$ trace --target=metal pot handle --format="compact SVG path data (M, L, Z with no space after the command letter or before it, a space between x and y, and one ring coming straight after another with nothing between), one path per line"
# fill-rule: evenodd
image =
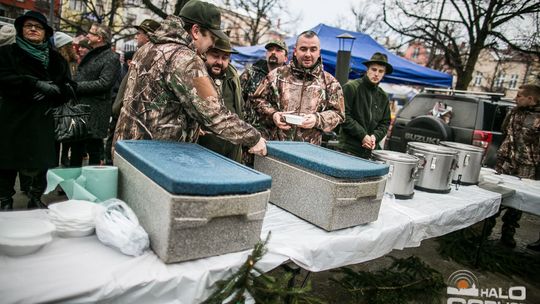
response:
M423 169L426 163L426 160L424 154L418 153L413 153L413 155L417 157L418 159L419 157L418 168Z

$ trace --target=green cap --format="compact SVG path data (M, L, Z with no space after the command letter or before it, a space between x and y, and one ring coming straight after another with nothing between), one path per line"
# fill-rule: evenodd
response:
M227 35L220 29L221 23L221 15L219 9L213 4L197 0L191 0L185 4L179 14L179 16L193 23L198 24L202 27L207 29L213 33L217 37L221 39L227 39Z
M156 31L160 26L160 23L157 22L151 19L145 19L139 26L135 26L136 29L144 31L146 33L152 33Z
M228 53L232 53L237 54L238 52L232 48L231 43L230 45L230 41L227 37L227 39L217 39L217 40L214 45L211 49L216 49L223 52Z
M288 49L286 43L282 40L270 40L265 46L266 50L267 49L271 46L276 46L282 49L287 53L288 53Z
M363 62L363 64L367 67L368 67L372 64L378 64L386 67L386 74L390 74L393 72L393 68L391 64L388 63L388 60L387 55L384 54L379 52L375 52L372 56L370 60Z

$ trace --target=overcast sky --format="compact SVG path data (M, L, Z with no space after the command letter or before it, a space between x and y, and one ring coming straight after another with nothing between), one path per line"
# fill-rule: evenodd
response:
M302 18L298 26L297 34L305 30L312 28L320 23L324 23L328 25L335 25L338 19L345 19L352 18L351 6L352 0L293 0L285 2L290 12L295 15L300 14ZM357 0L356 2L361 2Z

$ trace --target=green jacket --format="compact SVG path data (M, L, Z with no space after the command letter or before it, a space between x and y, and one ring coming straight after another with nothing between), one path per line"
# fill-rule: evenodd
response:
M343 86L343 90L345 101L345 121L341 126L339 137L339 145L341 149L358 156L368 159L371 155L371 151L362 147L362 140L367 135L375 135L377 144L386 136L391 119L389 105L389 100L387 94L377 85L372 84L365 75L364 77L350 81Z
M232 112L237 114L241 120L243 116L244 101L242 97L242 89L241 89L239 76L237 70L231 65L229 65L222 79L214 79L215 82L225 103L226 108ZM229 142L219 138L215 135L211 133L207 133L207 134L199 138L199 144L211 150L238 162L241 162L242 158L242 150L241 145L235 145Z

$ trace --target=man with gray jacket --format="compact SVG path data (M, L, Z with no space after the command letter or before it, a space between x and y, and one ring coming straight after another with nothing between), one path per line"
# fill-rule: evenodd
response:
M111 100L112 88L114 84L119 76L120 66L119 56L111 50L111 40L112 36L111 31L107 26L94 23L88 32L87 37L89 43L92 49L80 62L75 80L77 83L77 93L80 103L89 105L91 109L90 112L89 124L91 135L89 139L72 144L71 166L77 167L82 165L82 160L85 146L89 156L89 165L97 165L101 163L103 151L103 139L107 136L107 132L111 113Z

